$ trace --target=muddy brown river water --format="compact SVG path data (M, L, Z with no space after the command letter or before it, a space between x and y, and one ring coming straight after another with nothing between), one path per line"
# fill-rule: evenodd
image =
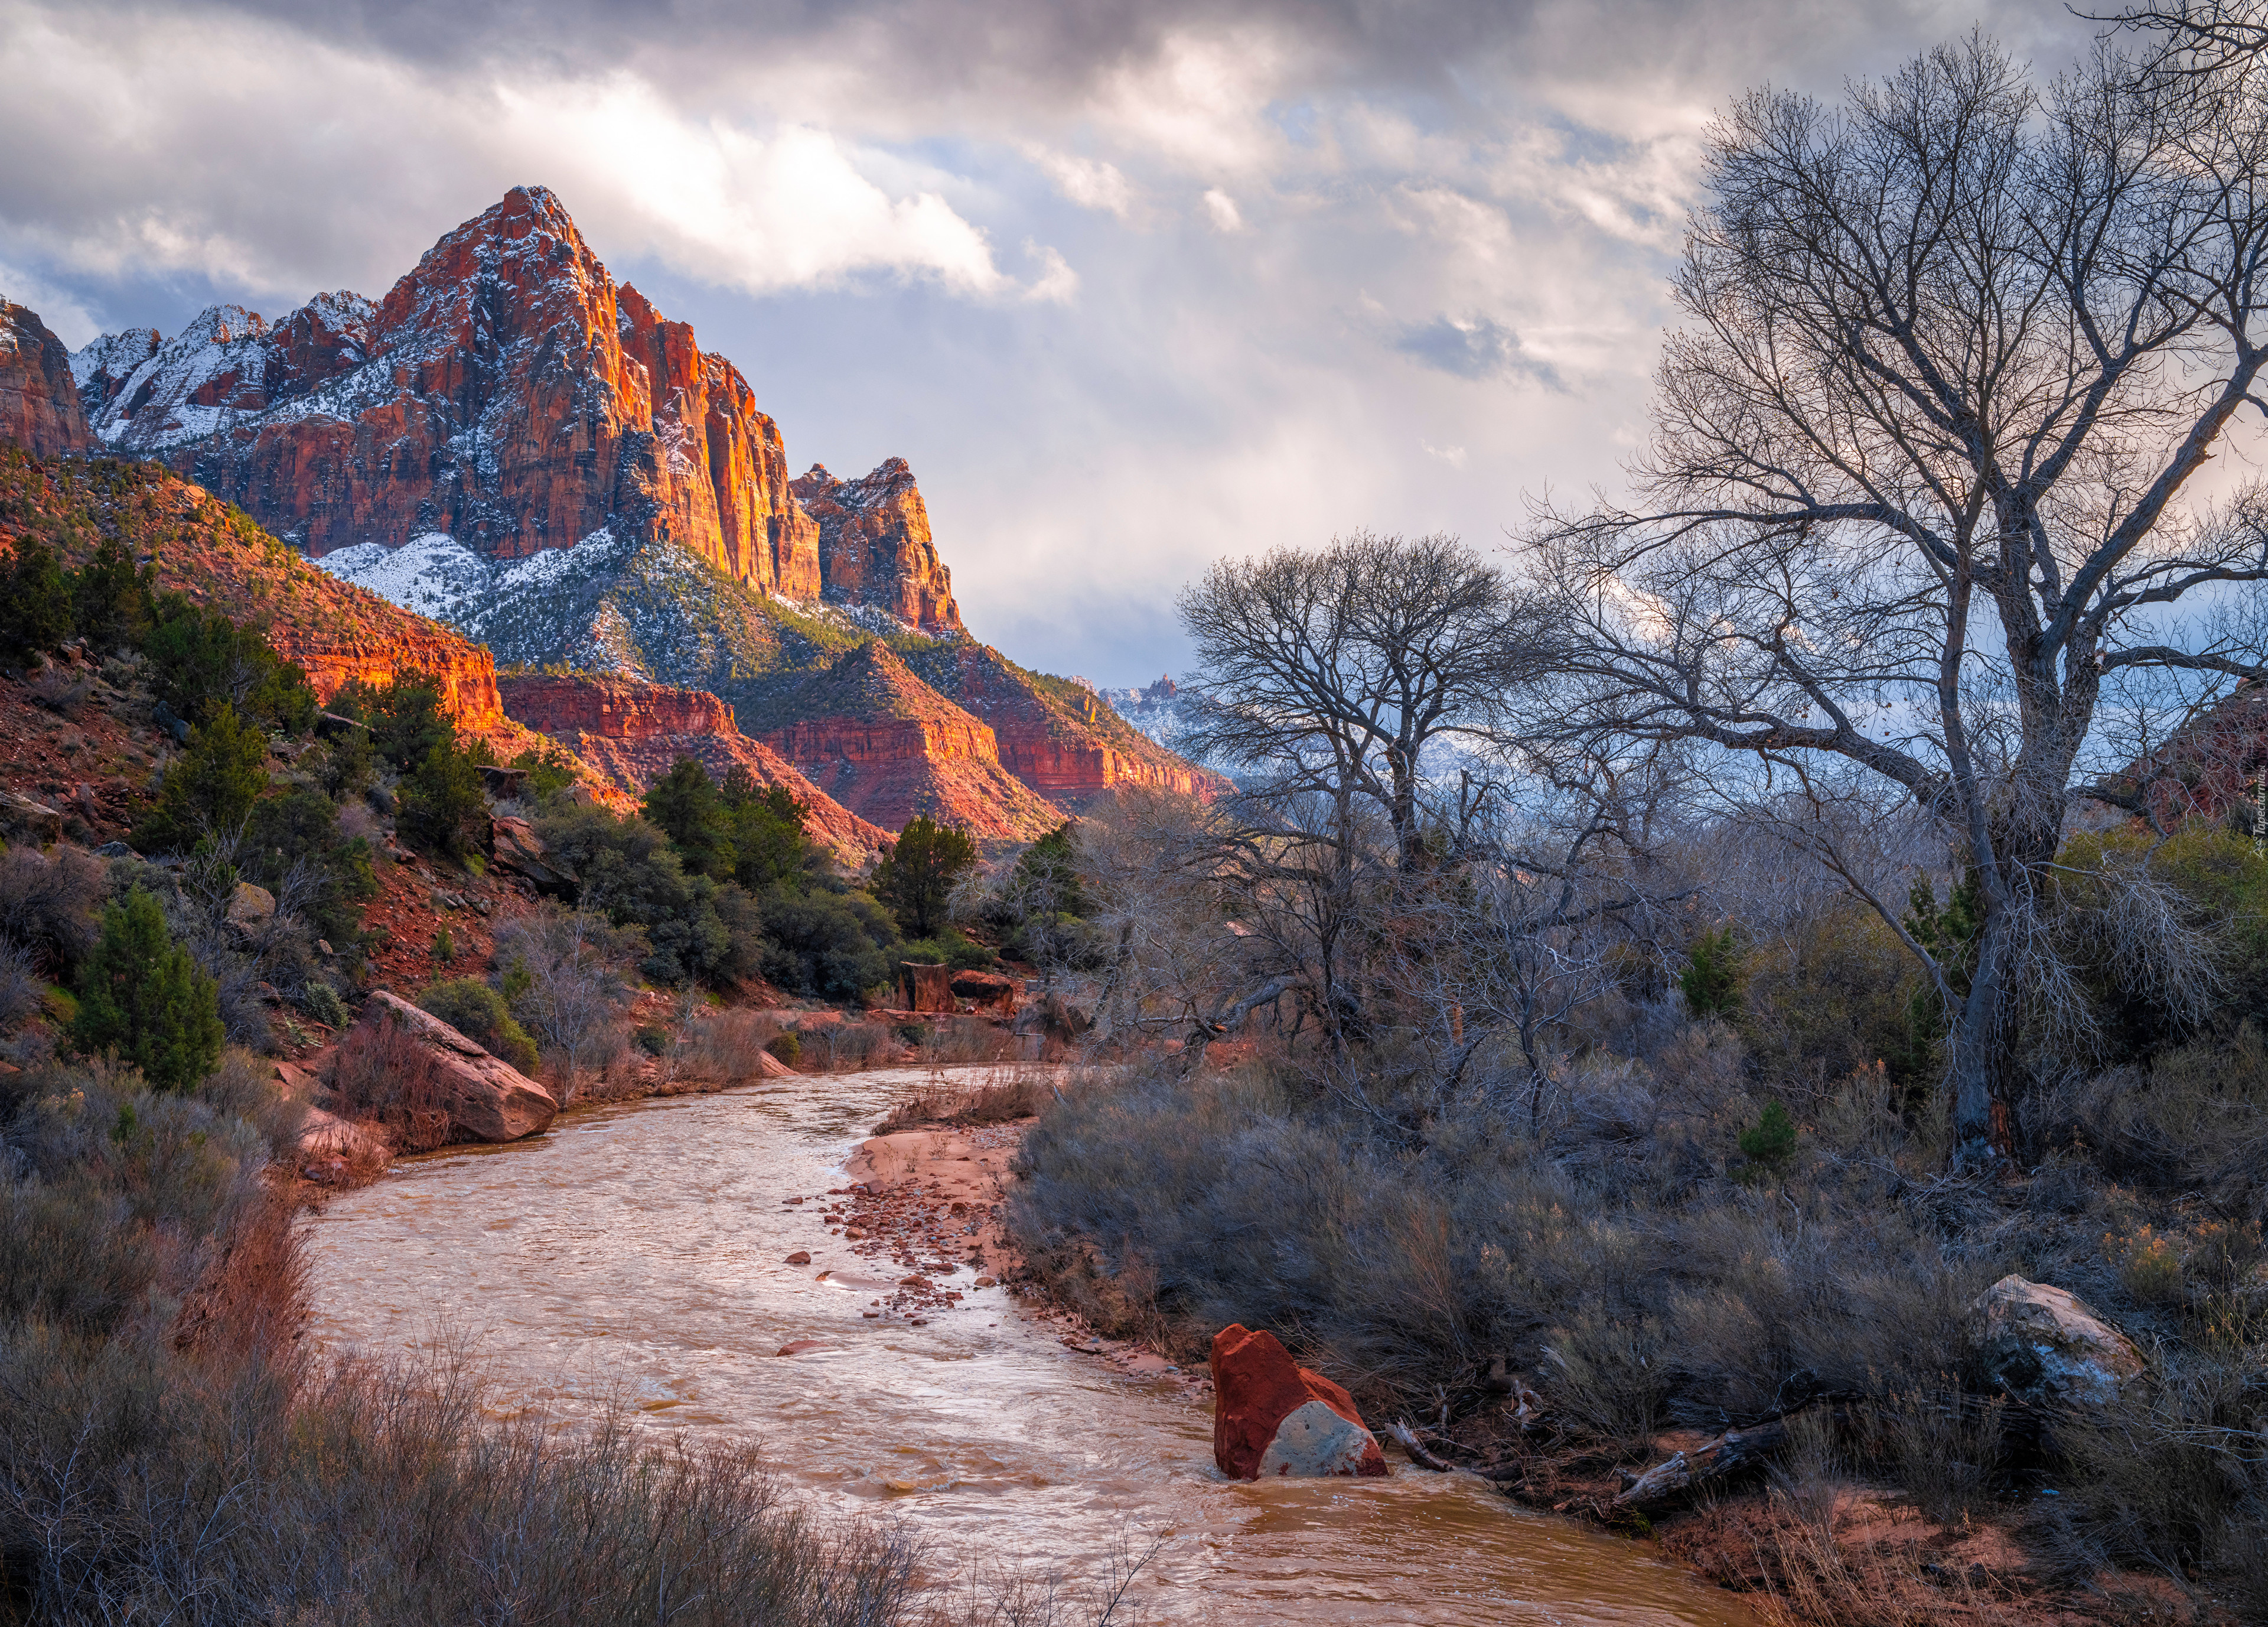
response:
M841 1164L877 1117L934 1077L911 1069L778 1081L769 1086L605 1108L563 1119L542 1139L506 1148L456 1150L403 1162L372 1187L335 1199L310 1226L315 1336L326 1349L401 1357L446 1342L475 1351L493 1386L494 1407L575 1423L625 1399L644 1427L747 1442L801 1495L832 1511L902 1521L924 1539L932 1575L1005 1564L1079 1580L1100 1576L1116 1543L1166 1539L1129 1596L1135 1621L1375 1623L1752 1624L1740 1601L1626 1542L1515 1507L1469 1476L1426 1475L1400 1462L1387 1482L1229 1483L1212 1466L1207 1407L1168 1380L1135 1380L1060 1343L1053 1327L961 1271L962 1306L918 1327L862 1317L875 1293L814 1280L819 1270L870 1271L813 1210L784 1209L781 1199L842 1185ZM789 1358L774 1352L799 1339L822 1347Z

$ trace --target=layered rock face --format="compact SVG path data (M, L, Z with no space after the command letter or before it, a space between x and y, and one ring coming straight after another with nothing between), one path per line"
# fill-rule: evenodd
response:
M818 528L791 497L779 433L736 368L698 348L688 326L664 321L633 288L617 287L551 193L524 188L440 240L376 306L348 292L322 296L271 326L239 307L216 307L136 362L140 335L111 336L81 354L79 371L101 404L96 433L121 451L160 457L316 555L366 541L394 544L438 529L484 555L513 559L608 529L636 538L673 538L732 576L796 598L819 594Z
M907 462L895 456L862 478L841 482L818 464L792 483L791 490L817 523L821 573L825 595L833 602L877 608L913 627L929 632L958 634L964 631L952 593L950 575L934 545L927 509Z
M1075 809L1123 786L1153 787L1186 795L1213 795L1226 781L1182 760L1139 733L1091 691L1070 681L1042 678L1017 668L992 647L961 641L910 654L907 663L929 685L990 727L996 736L999 760L1011 773L1047 799Z
M513 720L556 741L630 795L641 796L682 756L694 757L719 781L740 767L761 788L783 788L806 808L805 828L849 865L863 865L889 840L888 833L843 807L766 745L740 733L726 705L712 694L612 677L546 675L507 677L499 685L504 708Z
M992 728L923 684L887 645L868 642L766 699L762 738L828 794L856 813L890 830L900 830L917 815L962 826L980 840L1029 840L1061 824L1065 815L1003 768Z
M0 300L0 442L13 442L41 458L85 451L90 444L89 430L72 375L69 351L33 312L23 307Z
M541 1133L556 1115L559 1105L545 1087L490 1054L449 1024L385 989L372 992L357 1026L370 1035L391 1024L420 1048L426 1061L434 1100L424 1111L445 1116L445 1128L433 1144L449 1142L504 1143Z

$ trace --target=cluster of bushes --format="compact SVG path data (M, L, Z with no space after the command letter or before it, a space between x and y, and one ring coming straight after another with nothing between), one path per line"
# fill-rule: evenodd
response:
M624 818L596 807L553 803L537 822L538 833L578 876L578 902L620 928L644 935L640 971L658 983L725 982L757 976L796 994L835 1000L865 999L892 983L898 959L924 958L973 965L992 965L997 958L968 940L946 918L954 888L975 864L975 849L966 834L917 817L880 862L867 889L843 878L805 827L805 810L782 788L759 788L739 768L720 786L697 760L686 756L652 788L637 817Z

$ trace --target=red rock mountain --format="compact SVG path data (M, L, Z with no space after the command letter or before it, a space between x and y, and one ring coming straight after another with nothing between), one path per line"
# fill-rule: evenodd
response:
M73 379L70 354L34 313L23 307L0 300L0 441L14 442L39 458L85 450L90 443L88 426Z
M861 866L889 841L889 833L844 809L770 749L740 733L728 706L706 692L608 677L533 675L502 678L498 686L505 714L561 745L631 795L641 798L681 756L694 756L720 781L735 767L745 769L760 787L783 787L806 808L806 828L850 865Z
M989 726L996 736L1000 764L1035 791L1062 806L1078 809L1122 787L1152 787L1211 797L1227 784L1220 776L1191 765L1142 735L1086 688L1067 680L1043 678L1017 668L990 647L963 640L909 653L907 664L930 686Z
M1065 815L1002 766L994 730L921 682L887 645L866 642L773 696L763 708L762 739L830 796L863 817L895 832L918 815L961 825L980 840L1028 841L1062 824Z
M735 367L700 350L688 326L663 320L634 288L615 285L553 194L529 187L446 236L375 306L350 293L323 294L273 325L235 307L216 307L135 364L136 336L112 336L82 362L90 394L101 397L98 433L118 450L158 456L318 556L356 542L397 544L424 531L445 530L475 551L512 559L609 528L634 536L674 539L734 577L799 598L820 592L816 527L790 498L779 433Z
M961 634L964 630L952 594L950 574L934 546L927 509L907 462L893 456L865 477L841 482L818 464L791 484L791 490L818 523L821 570L825 595L835 602L873 606L922 631Z

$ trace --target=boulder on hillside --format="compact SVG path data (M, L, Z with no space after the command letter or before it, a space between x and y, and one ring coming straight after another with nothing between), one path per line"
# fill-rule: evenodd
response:
M1297 1364L1272 1334L1233 1324L1214 1335L1210 1362L1215 1389L1214 1449L1217 1464L1225 1475L1244 1480L1298 1476L1383 1476L1388 1472L1381 1452L1345 1389Z
M277 906L274 894L258 885L240 880L236 883L225 912L224 921L230 936L240 948L254 943L276 915Z
M957 998L970 1000L979 1012L1012 1017L1017 1007L1018 985L1015 980L1001 974L970 969L954 972L949 985L951 994Z
M906 1009L917 1013L952 1014L958 1009L952 989L953 975L951 968L941 964L904 962L900 968L906 997Z
M1991 1373L2013 1396L2029 1402L2050 1401L2101 1406L2113 1400L2124 1384L2144 1371L2143 1357L2130 1339L2105 1323L2084 1303L2068 1291L2010 1274L1982 1294L1976 1306L1983 1322L1984 1356Z
M559 1106L546 1088L490 1053L449 1024L387 990L372 992L357 1027L367 1031L388 1022L417 1042L435 1066L433 1108L446 1118L446 1141L510 1142L542 1132L556 1114Z
M45 847L62 839L63 815L56 810L12 791L0 790L0 832L20 841L27 839L35 846Z
M551 854L527 819L508 817L491 819L491 853L497 868L521 876L542 892L571 893L578 883L573 870L563 860Z

